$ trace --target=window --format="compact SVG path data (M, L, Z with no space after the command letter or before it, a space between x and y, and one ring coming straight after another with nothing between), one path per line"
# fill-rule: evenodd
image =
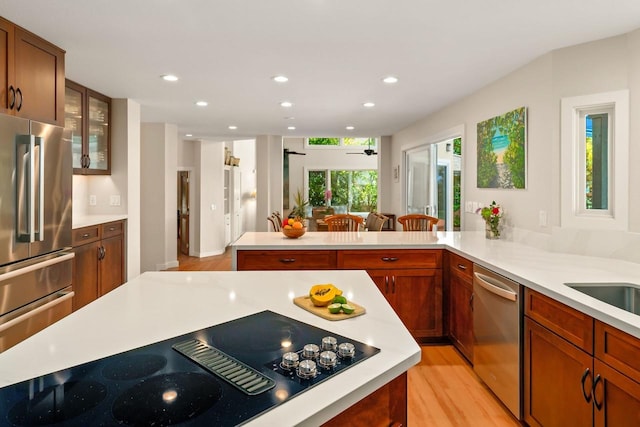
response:
M306 143L306 147L351 147L355 146L370 147L375 150L377 138L346 137L340 138L334 137L330 138L322 137L312 137L307 139Z
M324 206L331 205L336 209L336 213L357 212L369 212L377 209L378 179L378 172L374 170L308 170L308 177L309 188L308 197L311 206ZM330 195L330 199L325 198Z
M628 176L628 124L629 118L628 91L621 91L562 99L561 169L562 186L561 217L563 226L581 228L593 228L615 230L626 230L628 221L628 198L626 191Z

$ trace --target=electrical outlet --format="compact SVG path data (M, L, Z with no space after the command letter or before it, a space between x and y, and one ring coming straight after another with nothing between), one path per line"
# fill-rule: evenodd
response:
M96 195L90 195L89 198L89 205L92 206L96 206L97 204L97 199Z
M113 206L120 206L121 204L121 199L120 195L111 195L110 198L110 205Z

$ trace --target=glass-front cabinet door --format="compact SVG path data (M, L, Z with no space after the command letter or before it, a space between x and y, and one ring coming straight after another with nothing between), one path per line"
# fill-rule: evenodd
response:
M85 94L84 88L71 82L67 82L65 90L65 126L63 136L64 140L72 144L72 158L74 173L76 169L82 169L84 160L83 153L83 136L84 126L83 113L85 102L84 100Z
M65 94L65 121L64 138L72 144L74 174L110 174L110 113L111 99L74 82L67 80Z
M89 163L87 168L95 173L110 173L110 140L109 136L110 132L109 126L110 110L110 99L104 96L88 90L88 125L87 152Z

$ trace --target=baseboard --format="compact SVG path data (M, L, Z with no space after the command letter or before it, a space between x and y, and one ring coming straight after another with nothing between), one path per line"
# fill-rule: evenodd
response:
M161 271L166 270L170 268L175 268L179 267L179 264L177 260L173 260L175 261L171 261L161 264L156 264L156 271Z

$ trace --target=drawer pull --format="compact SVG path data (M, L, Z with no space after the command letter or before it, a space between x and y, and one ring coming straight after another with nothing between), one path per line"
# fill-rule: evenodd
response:
M109 231L114 231L115 229L115 227L111 226L113 227L109 227Z
M88 233L84 233L82 236L82 238L87 238L91 235Z
M458 268L462 270L466 270L467 268L466 266L462 264L458 264Z
M399 258L397 257L382 257L381 260L385 262L394 262L399 260Z
M296 259L294 258L286 258L278 260L283 263L292 263L296 261Z

